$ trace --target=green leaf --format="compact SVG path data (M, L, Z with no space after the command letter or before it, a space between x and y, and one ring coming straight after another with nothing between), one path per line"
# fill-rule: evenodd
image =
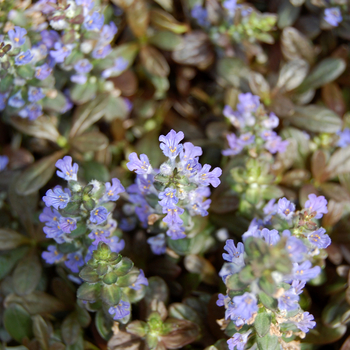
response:
M98 162L94 161L88 161L83 164L84 174L86 181L96 180L104 182L110 181L110 177L109 172L106 166Z
M95 99L97 91L97 83L88 81L87 83L83 84L75 84L71 90L70 91L70 96L73 101L77 104L83 104L87 102Z
M94 284L90 284L85 282L78 288L77 293L77 297L80 299L85 300L91 302L97 301L100 298L101 286L99 283Z
M240 83L240 79L249 75L249 68L244 62L244 61L238 58L227 58L227 57L218 61L217 70L219 75L231 84L236 87L238 87Z
M52 112L61 113L62 110L66 104L66 98L64 94L62 92L58 91L57 90L57 95L53 98L51 98L47 97L43 99L43 108L48 111ZM43 117L47 120L47 116Z
M38 256L33 253L26 257L19 263L14 271L13 276L13 284L15 292L20 295L25 295L29 294L34 291L38 284L41 277L42 271L42 267L39 261Z
M129 349L131 350L136 349L140 349L141 344L141 340L140 338L136 336L123 331L119 331L118 333L112 336L109 340L107 345L108 349L113 350L122 350Z
M123 257L121 261L115 266L113 270L117 275L118 276L123 276L127 274L132 268L134 264L133 263L129 258L125 257Z
M306 106L300 106L295 108L295 113L289 118L288 118L291 123L302 129L314 132L320 132L335 133L341 129L342 125L342 121L340 117L333 111L323 107L315 105L310 105Z
M281 69L279 73L279 77L276 86L283 91L290 91L298 87L304 80L308 73L309 69L309 65L307 61L300 59L296 59L286 63Z
M259 336L259 337L263 337L269 332L271 321L271 314L270 314L266 312L261 312L263 313L258 313L255 319L254 323L254 327Z
M81 332L81 327L77 319L77 315L73 312L66 317L62 323L61 328L61 332L63 340L64 341L66 345L71 345L76 343Z
M149 12L148 5L145 0L134 0L130 6L126 10L126 15L128 23L130 27L133 32L137 37L141 37L145 35L148 27L150 18L149 17Z
M257 336L256 341L258 345L259 350L276 350L280 348L279 342L278 341L278 337L274 335L270 335L269 333L262 337L263 338L258 337Z
M268 295L272 296L276 291L276 285L271 275L267 276L262 276L259 280L259 287Z
M77 319L80 325L85 328L86 327L88 327L91 321L91 318L89 313L85 308L81 307L77 304L75 308L76 314Z
M21 234L20 234L13 230L4 228L5 229L0 229L0 250L8 250L13 249L19 247L19 246L30 242L30 239L29 239Z
M62 157L66 152L64 151L59 151L51 155L43 158L33 164L26 169L18 178L16 182L16 191L18 194L23 196L31 194L43 187L51 178L54 173L56 168L55 165L56 161Z
M274 311L277 309L277 305L278 303L276 299L272 297L269 296L263 292L260 292L258 296L261 303L268 309Z
M149 40L150 43L154 45L163 50L172 51L176 49L182 42L182 38L181 36L170 31L162 31L160 30L155 33Z
M96 314L95 319L95 325L98 332L103 339L108 341L111 337L113 333L112 332L112 328L113 322L109 317L105 317L103 310L99 310Z
M118 286L123 287L127 287L132 286L132 285L137 279L140 273L139 272L136 268L135 270L130 271L127 275L119 277L117 281Z
M322 344L320 345L332 343L340 339L344 335L347 330L347 326L346 325L342 325L338 327L334 328L330 328L322 324L321 322L317 322L316 327L308 332L303 340L303 343L310 343L315 345Z
M42 350L48 350L49 348L49 341L50 335L49 328L44 319L39 315L35 315L32 317L33 323L33 332L36 339L39 343Z
M110 95L108 99L108 103L105 109L105 114L104 119L110 122L118 118L119 119L124 119L128 116L129 112L128 108L123 98L121 97L117 97Z
M100 132L95 131L91 132L87 132L80 135L72 139L71 142L72 147L76 149L82 153L90 151L97 151L105 149L108 145L109 141L106 135L105 135Z
M150 16L151 24L161 29L168 30L177 34L181 34L186 32L191 28L186 24L184 24L179 22L170 14L166 12L159 9L152 9L150 12Z
M111 285L103 285L101 293L101 298L103 302L109 305L113 306L118 304L121 298L122 292L121 288L116 285L117 284L113 284Z
M173 0L155 0L155 2L156 2L166 10L166 11L171 12L173 11Z
M29 248L27 247L22 247L15 249L8 252L1 253L0 258L0 280L1 280L12 270L15 265L27 252Z
M326 168L323 173L322 178L323 181L327 181L326 180L334 177L341 174L345 174L349 173L350 169L350 146L347 147L338 149L338 150L334 152L329 161Z
M93 283L98 282L100 278L100 277L92 267L88 266L84 266L84 268L80 271L79 276L82 279L86 282Z
M27 311L21 306L16 304L11 304L5 311L3 317L3 322L6 329L13 339L20 343L22 343L23 338L27 338L31 339L33 335L33 323L31 317Z
M346 67L346 63L342 59L338 58L326 58L317 65L307 77L297 90L298 93L303 93L311 89L316 89L321 87L326 84L331 82L338 78L344 71ZM333 132L332 130L328 132Z
M140 58L141 62L144 67L149 73L160 77L164 77L168 76L170 72L170 68L166 60L162 54L156 49L150 46L143 46L140 51Z
M239 276L238 274L232 274L234 275L230 275L226 280L226 285L228 289L235 291L240 291L246 288L247 286L247 284L240 281Z
M19 76L27 80L32 79L34 76L35 72L35 68L28 64L27 64L25 65L24 65L17 67L16 71Z

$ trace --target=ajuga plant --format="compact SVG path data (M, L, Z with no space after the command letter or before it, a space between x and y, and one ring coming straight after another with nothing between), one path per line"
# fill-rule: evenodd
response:
M350 272L350 128L349 99L350 5L346 0L4 0L0 1L0 341L4 350L165 349L208 350L336 350L349 348Z

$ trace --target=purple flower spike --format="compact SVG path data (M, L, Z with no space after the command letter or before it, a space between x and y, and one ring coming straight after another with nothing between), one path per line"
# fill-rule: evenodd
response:
M289 290L285 291L283 295L282 296L278 298L278 308L281 310L292 311L298 308L299 307L298 300L299 302L299 297L295 292L294 288L290 288Z
M135 152L134 152L129 155L129 161L126 165L130 171L135 171L135 173L142 175L150 174L152 172L152 168L149 162L147 155L143 154L140 155L140 160L137 155Z
M56 210L58 209L62 209L66 207L70 200L70 193L69 189L65 189L65 191L63 191L61 186L56 186L52 191L51 189L46 192L46 196L42 197L44 202L47 207L51 206L55 208Z
M34 56L33 55L30 50L25 51L27 52L22 52L17 56L15 58L15 65L23 65L27 64L31 62Z
M57 261L63 258L63 254L58 252L58 251L56 247L57 246L52 245L48 246L48 251L44 251L42 254L42 258L44 259L46 263L50 264L54 264Z
M99 242L103 242L109 245L110 242L108 238L106 237L109 237L110 233L109 231L101 230L93 230L88 236L92 241L93 239L93 245L97 246Z
M100 15L98 11L97 13L96 10L91 16L87 16L84 24L85 28L89 31L95 30L99 31L102 27L104 22L104 15Z
M108 311L113 317L114 320L118 320L123 318L129 315L130 313L130 304L127 302L120 300L119 304L114 306L110 307Z
M18 47L22 46L25 42L26 39L25 36L27 33L26 29L22 28L18 26L16 26L15 25L14 30L10 30L8 33L10 39L14 47Z
M100 207L93 209L90 213L90 220L91 222L96 224L99 225L104 222L107 218L109 213L107 209L104 207L100 206Z
M154 254L159 255L163 254L166 252L166 248L165 235L161 233L153 237L148 238L147 243L149 244L151 249Z
M329 8L325 9L324 13L324 17L325 21L331 25L331 26L336 27L338 26L341 21L342 23L343 18L341 13L340 8L336 7L332 8Z
M179 200L176 196L176 190L171 188L166 188L164 192L160 192L159 195L159 199L161 199L162 200L158 202L162 207L171 209L176 207L176 203L177 204Z
M184 137L184 133L181 131L177 133L173 130L171 130L166 136L162 135L159 138L160 143L160 147L163 152L165 156L169 157L170 159L174 159L179 155L182 150L183 146L180 142Z
M72 157L68 156L65 156L64 158L57 161L55 165L60 171L56 172L57 176L64 179L68 181L73 180L73 181L77 181L78 164L74 163L72 167Z
M280 198L277 205L277 211L279 215L283 218L287 220L289 220L293 217L295 209L295 205L285 198Z
M172 240L176 240L185 238L186 236L186 235L183 228L176 224L170 227L169 228L166 233Z
M195 181L199 184L203 186L208 186L210 183L214 188L218 187L221 182L219 178L222 174L222 170L218 167L217 167L210 172L211 166L207 164L205 164L201 170L197 173L195 177Z
M5 156L0 156L0 171L1 171L5 170L9 162L9 158L8 157L4 155Z
M163 206L163 213L164 213L168 214L163 218L163 222L167 223L169 225L167 226L181 225L183 224L183 220L178 216L184 213L184 209L179 207L171 208L164 208Z
M293 322L302 332L307 333L308 331L316 326L316 322L312 320L314 320L314 316L310 314L308 313L310 312L304 312L302 315L301 320L297 321L298 322Z
M119 195L120 193L125 192L125 189L121 183L119 179L115 178L112 179L112 184L109 182L105 183L105 185L106 191L104 196L103 199L107 201L114 201L118 200L120 196Z
M235 333L232 338L231 338L227 340L227 344L229 348L229 350L244 350L246 344L248 340L248 335L249 337L250 332L249 332L241 334L242 333Z
M140 290L142 287L142 285L148 286L148 279L146 278L144 273L142 269L140 269L140 273L136 280L132 285L130 288L136 290Z
M338 139L337 146L344 148L350 145L350 129L348 128L346 128L342 131L338 131L337 134L339 137L339 141Z
M313 232L308 235L308 240L314 245L321 249L325 249L326 248L331 244L331 240L327 233L326 235L325 232L327 231L322 227L317 230Z
M64 233L70 233L70 232L75 230L76 228L76 220L72 218L68 217L62 217L64 216L60 217L59 224L60 227Z
M328 203L324 196L317 196L314 194L310 194L308 197L308 201L306 201L305 205L305 209L308 209L309 212L312 213L316 212L315 218L318 219L322 218L323 214L324 214L328 213L327 204Z
M245 265L244 260L244 247L243 243L239 242L237 245L237 249L236 247L233 240L232 239L228 239L224 247L224 250L226 250L228 254L224 253L222 255L223 259L227 261L235 264L240 266L244 266Z
M67 256L67 260L65 261L65 265L74 273L78 273L79 271L79 267L83 266L84 265L84 261L81 252L72 252L74 253L69 253Z

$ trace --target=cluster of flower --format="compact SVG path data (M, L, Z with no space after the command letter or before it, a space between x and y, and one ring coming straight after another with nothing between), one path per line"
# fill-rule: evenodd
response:
M232 327L226 327L232 330L231 337L228 341L229 349L243 350L248 340L255 334L258 340L261 335L258 331L259 327L255 327L257 335L251 325L261 321L262 315L257 318L257 314L267 314L265 322L269 322L269 336L276 336L284 349L283 344L292 341L297 344L296 336L303 338L308 331L316 325L311 314L300 309L299 296L308 281L317 277L321 271L320 265L312 267L312 261L317 255L320 259L320 249L325 249L330 245L331 241L324 228L317 228L317 223L312 219L320 219L327 211L327 200L323 197L310 194L303 210L296 213L295 205L285 198L280 198L276 205L273 199L267 204L264 210L265 216L263 220L254 219L248 230L242 237L244 243L238 243L236 247L232 239L228 240L224 248L228 254L223 254L223 258L227 261L220 272L228 290L228 295L219 295L217 305L226 307L225 319L233 322ZM259 256L259 252L263 252L263 257L259 264L254 259ZM272 277L268 284L264 284L263 275ZM252 252L254 244L259 248ZM270 225L271 230L264 227ZM262 263L268 260L266 266ZM263 269L257 272L259 268Z
M153 169L146 154L141 154L139 159L136 153L131 153L127 165L130 171L136 171L137 177L135 183L128 188L129 200L136 205L135 212L144 227L150 226L157 222L161 229L166 229L166 234L173 240L181 239L186 237L185 231L190 229L192 224L191 217L198 215L205 216L212 200L206 199L210 194L209 184L216 187L220 184L219 176L223 173L219 167L210 171L211 166L206 163L203 167L199 162L199 158L202 154L202 149L189 142L179 143L184 137L183 132L176 132L172 129L167 135L159 137L161 149L168 160L161 165L159 170ZM156 254L161 254L165 252L165 235L161 233L148 240L152 250Z
M333 8L328 8L324 10L324 20L333 27L338 27L338 26L342 21L343 19L341 11L339 7L331 7Z
M38 26L33 26L27 30L18 26L8 32L6 38L3 34L0 38L1 46L2 67L6 68L7 78L0 88L0 110L4 110L7 105L16 110L12 111L23 118L34 120L43 114L43 106L41 102L46 96L53 98L58 92L54 92L54 76L53 71L59 69L69 72L70 81L78 85L83 85L89 82L94 86L91 90L96 93L97 80L107 78L113 75L118 75L127 68L128 62L122 58L103 60L112 52L111 43L117 32L117 28L114 23L104 24L104 15L95 10L93 0L70 1L62 3L39 1L23 12L25 16L33 18L35 13L39 13L46 19ZM65 91L66 103L59 112L64 113L72 107L71 97L74 101L72 93L72 89ZM15 24L22 16L15 11L8 13ZM112 86L103 83L100 88L110 91ZM124 102L129 107L128 101Z
M75 162L72 166L72 159L69 155L61 159L56 162L58 176L68 181L68 188L63 189L60 185L48 190L42 200L47 206L39 217L40 221L45 223L44 231L47 237L55 240L58 245L50 245L42 255L46 262L50 264L62 262L74 273L78 273L80 268L91 258L93 251L97 249L99 242L103 242L109 246L112 251L117 253L124 248L125 242L117 236L113 234L117 227L117 223L112 217L111 212L114 207L113 202L119 198L119 193L126 191L118 179L114 178L111 183L103 184L97 181L93 181L85 187L81 186L77 180L78 166Z
M285 152L288 142L287 140L283 141L281 137L271 130L275 128L279 125L279 118L273 113L267 114L263 106L259 100L259 96L255 96L250 93L242 93L238 96L239 102L237 105L237 110L235 111L228 105L225 106L223 112L224 116L228 118L234 127L238 129L240 133L239 138L233 133L226 136L230 147L222 152L224 156L230 156L239 154L245 147L259 149L264 148L272 154Z

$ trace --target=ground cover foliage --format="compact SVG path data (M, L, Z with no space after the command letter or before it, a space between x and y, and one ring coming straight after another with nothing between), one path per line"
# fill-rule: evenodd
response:
M350 288L349 284L350 258L350 3L345 0L115 0L0 0L0 347L6 350L169 349L207 350L350 349Z

